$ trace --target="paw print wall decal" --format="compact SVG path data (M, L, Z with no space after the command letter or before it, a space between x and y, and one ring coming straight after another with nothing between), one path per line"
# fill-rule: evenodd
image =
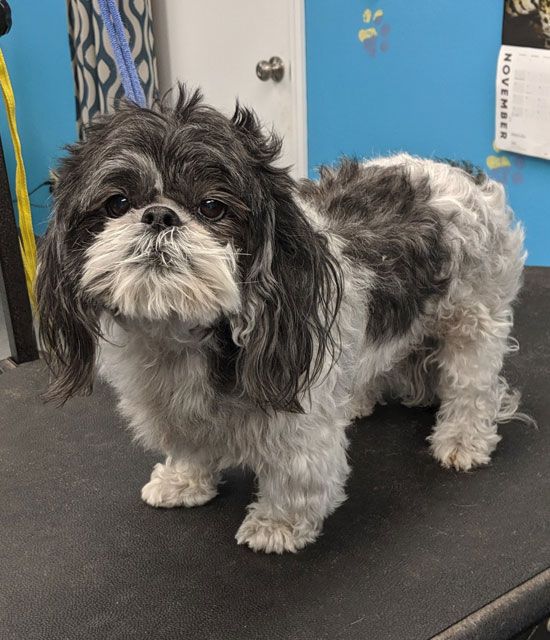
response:
M523 157L514 154L508 155L500 151L497 147L493 145L494 154L489 155L486 159L487 173L493 179L500 182L505 185L512 184L522 184L524 179L523 172L525 161Z
M362 43L364 48L371 57L375 57L378 51L384 53L388 51L389 47L389 42L388 37L391 29L389 24L384 21L384 11L380 8L374 9L366 8L363 13L363 23L366 25L358 31L358 40Z

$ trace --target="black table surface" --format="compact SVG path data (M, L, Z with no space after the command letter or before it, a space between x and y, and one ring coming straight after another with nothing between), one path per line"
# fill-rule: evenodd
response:
M113 394L100 384L91 397L74 399L60 409L38 398L48 379L43 363L25 364L0 376L0 637L4 639L210 639L214 640L423 639L432 637L504 640L550 612L550 380L550 269L530 268L517 310L517 334L522 348L507 364L508 377L523 390L523 409L538 420L539 430L515 422L500 427L504 437L490 466L465 474L441 469L428 454L426 443L434 412L393 406L379 407L372 417L351 426L353 473L348 486L349 499L327 522L320 541L297 555L272 556L257 554L237 545L233 537L255 490L251 476L238 471L228 473L220 494L211 504L195 509L155 510L142 503L138 495L156 459L134 446L113 408Z

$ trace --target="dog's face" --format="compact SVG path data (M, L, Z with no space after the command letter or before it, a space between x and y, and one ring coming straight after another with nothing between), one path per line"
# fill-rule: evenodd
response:
M81 283L82 291L97 303L118 317L138 323L142 321L161 322L174 318L187 325L209 326L223 314L235 314L240 308L240 292L238 282L237 255L240 250L231 220L244 211L244 205L236 202L230 207L228 202L231 198L220 187L205 183L189 169L182 175L180 183L164 190L160 176L152 183L153 166L146 174L144 161L143 179L132 183L122 172L118 184L110 187L120 191L106 198L98 210L98 231L83 257ZM139 165L139 154L133 160ZM157 185L149 191L148 185Z
M58 378L53 394L66 397L91 385L95 345L99 336L99 315L105 312L135 325L179 323L188 327L216 327L221 321L229 324L234 345L240 349L235 372L242 390L263 404L283 408L297 408L296 394L319 363L328 340L338 278L322 239L312 230L293 200L293 183L287 172L272 165L280 150L280 140L263 135L254 114L238 106L232 120L202 103L198 92L188 97L182 89L176 107L147 110L128 104L90 128L85 142L73 146L61 164L54 192L55 212L44 241L37 284L42 338Z

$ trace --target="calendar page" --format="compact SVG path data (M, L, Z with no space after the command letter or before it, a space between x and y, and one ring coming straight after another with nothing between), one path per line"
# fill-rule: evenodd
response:
M504 7L503 38L498 60L496 83L495 148L550 159L550 3L548 3L548 16L541 12L546 4L529 0L505 0Z
M499 56L497 78L496 123L495 146L500 149L550 159L550 51L520 47L502 46Z

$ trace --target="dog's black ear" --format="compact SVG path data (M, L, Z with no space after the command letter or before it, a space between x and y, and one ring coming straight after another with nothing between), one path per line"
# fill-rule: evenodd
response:
M273 131L269 132L264 131L254 111L240 105L237 100L235 111L232 117L231 121L245 147L249 152L253 161L263 164L272 162L279 157L282 147L282 141Z
M248 250L251 257L243 281L241 313L231 322L233 340L239 347L236 363L237 385L245 395L254 399L262 408L297 412L303 411L301 401L303 394L319 376L334 355L337 341L333 324L341 299L341 272L329 250L326 239L312 228L292 197L292 182L285 171L273 169L264 185L263 193L253 205L251 217L252 230Z
M255 175L249 186L250 210L250 234L246 251L250 255L243 279L241 313L231 322L233 339L239 347L236 363L237 384L245 394L264 408L297 412L302 411L301 401L303 394L320 375L324 366L333 357L336 347L334 322L341 298L341 272L328 247L326 238L315 231L294 199L295 185L287 170L273 165L281 151L282 142L274 133L264 131L255 113L237 104L231 122L246 151Z
M203 103L203 93L198 89L190 91L184 83L177 83L177 100L174 109L174 114L179 121L188 121L193 114Z
M39 263L36 287L38 308L40 343L45 352L45 356L54 378L46 395L46 399L56 399L63 402L76 393L89 393L92 389L97 339L99 332L97 313L81 296L77 283L80 272L78 257L80 253L74 248L75 254L71 256L71 249L67 242L66 232L53 220L50 225L39 250Z

